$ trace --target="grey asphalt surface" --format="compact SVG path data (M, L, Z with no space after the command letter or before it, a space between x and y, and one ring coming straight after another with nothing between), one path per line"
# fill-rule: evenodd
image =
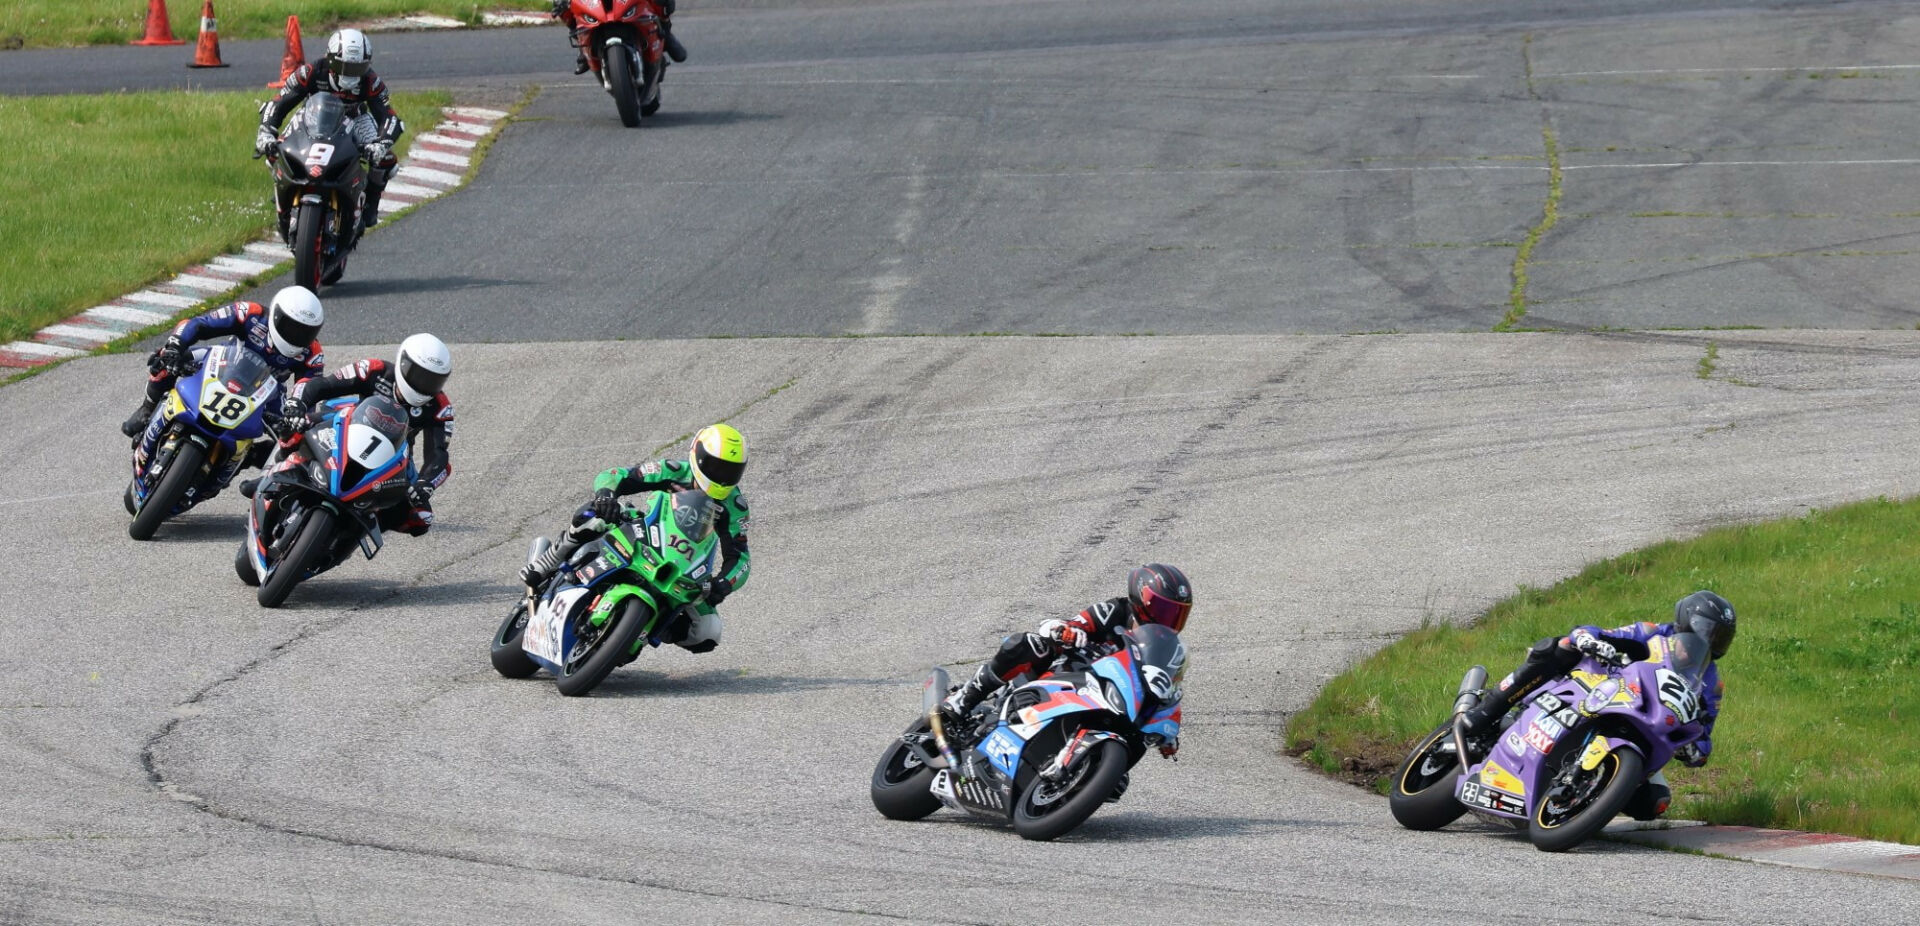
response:
M372 235L328 301L328 343L382 345L427 328L457 343L455 467L434 533L310 582L283 611L261 612L230 571L243 505L220 497L143 545L124 540L122 418L140 380L137 357L82 359L0 391L0 526L14 607L0 610L0 765L35 786L0 789L0 922L780 922L1113 920L1108 879L1175 919L1310 923L1529 922L1595 910L1638 922L1911 923L1916 885L1752 866L1602 843L1560 858L1473 824L1430 835L1400 831L1378 799L1277 756L1282 726L1328 676L1426 619L1465 620L1513 590L1665 537L1872 496L1912 494L1920 333L1893 330L1479 335L1505 312L1514 248L1548 201L1542 126L1554 127L1563 161L1561 219L1533 253L1534 323L1564 327L1738 324L1899 329L1908 267L1904 247L1911 36L1920 20L1887 3L1728 13L1711 4L1187 4L1173 21L1116 16L1112 5L1060 2L709 12L680 26L703 65L673 70L656 124L620 130L605 95L546 70L566 55L551 32L471 33L464 42L519 42L483 90L506 94L520 69L550 83L499 140L472 186ZM872 760L911 715L928 665L971 666L1003 634L1114 592L1123 568L1151 556L1187 565L1198 587L1183 761L1143 765L1128 796L1064 842L1044 846L944 813L917 825L881 820L864 794ZM650 652L585 701L493 675L481 646L511 601L526 540L558 526L597 469L633 462L743 407L735 419L753 442L754 579L727 607L727 641L716 653ZM701 335L989 332L1160 333L1160 337L707 339ZM24 56L0 54L0 88L14 89ZM391 349L330 346L334 364ZM1710 340L1718 345L1717 378L1695 375Z
M1607 844L1556 857L1476 825L1417 835L1394 825L1381 800L1276 755L1283 722L1330 673L1425 619L1464 619L1523 583L1545 584L1596 558L1731 520L1789 514L1863 495L1912 493L1920 334L1717 333L1722 381L1696 378L1705 336L1593 335L687 341L567 344L564 370L537 346L461 346L457 472L437 500L439 527L301 587L286 610L262 612L230 572L243 505L220 497L143 545L125 540L117 418L138 358L87 359L0 390L0 508L16 606L0 619L0 760L27 786L0 790L0 912L11 922L852 922L863 916L947 922L1110 921L1112 880L1185 920L1314 923L1537 922L1570 909L1604 909L1637 922L1907 923L1920 885L1746 865ZM1062 843L1043 845L944 813L917 825L882 820L864 793L872 760L913 713L925 668L980 659L1001 634L1112 592L1123 568L1145 555L1183 562L1198 586L1183 761L1144 763L1128 796ZM531 534L556 527L597 468L634 461L701 423L750 403L735 420L754 440L755 577L726 607L726 643L712 655L651 651L586 700L563 700L546 680L507 682L487 666L482 644L515 596L513 574ZM90 410L81 429L44 412L59 405ZM1618 889L1646 876L1687 890Z

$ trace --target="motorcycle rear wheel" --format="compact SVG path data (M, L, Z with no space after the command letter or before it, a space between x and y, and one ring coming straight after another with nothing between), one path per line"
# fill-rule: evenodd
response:
M576 697L588 694L620 664L648 623L651 616L649 607L636 597L623 600L600 637L582 658L562 664L562 670L556 677L556 686L562 695Z
M1454 795L1459 773L1458 757L1444 758L1433 754L1451 739L1452 723L1441 726L1421 740L1403 761L1395 772L1389 794L1390 809L1396 821L1406 828L1419 831L1437 830L1454 821L1467 811Z
M256 587L260 584L258 575L251 560L248 540L243 538L236 552L234 563L236 574L242 583L250 587Z
M316 293L321 289L325 263L322 251L324 240L323 232L326 210L324 204L303 204L300 208L292 247L295 263L293 282Z
M641 119L639 94L635 79L632 55L624 45L610 45L604 47L604 68L609 91L613 97L622 124L626 127L639 127Z
M205 450L197 444L183 440L179 445L166 471L133 518L128 530L129 536L138 541L149 540L198 478L205 460Z
M876 809L887 819L908 821L922 819L938 810L942 805L929 789L936 773L922 762L901 740L896 738L877 763L871 777L870 796ZM923 719L907 733L924 733L930 731L930 725Z
M1563 852L1574 848L1588 840L1619 814L1644 779L1644 757L1630 748L1615 748L1603 758L1595 773L1606 776L1587 804L1569 816L1550 824L1542 821L1549 815L1550 805L1543 795L1528 823L1528 835L1535 847L1544 852ZM1577 761L1577 757L1571 754L1568 761Z
M514 679L524 679L538 672L539 665L526 655L523 646L524 636L528 611L524 597L509 613L496 632L490 648L490 660L492 665L501 676Z
M1052 782L1036 775L1019 796L1013 815L1013 825L1019 835L1027 840L1048 841L1064 835L1076 828L1092 815L1114 791L1129 765L1127 748L1118 741L1105 739L1079 761L1091 764L1067 792L1042 806L1034 802Z
M271 576L258 587L257 600L262 607L276 608L282 605L293 589L304 577L307 564L319 558L333 538L334 514L323 508L315 508L310 511L288 553L274 569Z

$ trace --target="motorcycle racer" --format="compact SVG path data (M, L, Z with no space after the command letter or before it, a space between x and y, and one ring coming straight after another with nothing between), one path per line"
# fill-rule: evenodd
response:
M317 338L325 319L321 302L308 288L292 286L280 290L266 307L254 302L238 301L179 322L149 359L147 390L137 410L124 421L121 430L127 437L139 440L150 427L154 408L177 382L176 369L188 358L195 345L212 338L233 337L266 360L284 386L290 378L301 383L324 372L323 348ZM240 469L265 462L272 443L260 440L243 461L226 473L221 486Z
M378 225L380 198L398 166L392 149L406 126L392 108L387 86L371 68L371 46L366 36L355 28L337 30L329 37L327 53L320 69L305 63L288 76L277 96L263 106L253 156L263 157L277 142L279 126L297 105L318 92L332 92L342 100L353 123L354 136L369 167L364 206L356 229ZM291 203L276 195L276 208L282 239L287 237L287 216Z
M312 408L327 400L349 396L364 398L378 394L395 400L408 414L408 441L421 447L421 467L413 476L405 499L379 511L380 528L419 537L428 532L434 520L430 499L451 473L448 446L453 432L454 408L442 389L451 372L451 354L440 338L421 332L402 341L393 364L370 358L299 384L288 395L283 411L287 424L281 447L298 447L304 430L312 425ZM242 494L252 498L259 480L249 480L241 485Z
M1735 612L1732 605L1712 591L1700 590L1682 598L1676 603L1674 621L1663 624L1641 622L1607 630L1585 625L1575 628L1567 636L1543 638L1532 646L1522 664L1464 714L1470 738L1495 730L1503 717L1545 681L1569 673L1586 656L1621 665L1649 657L1647 640L1689 632L1696 633L1708 640L1715 662L1706 669L1704 707L1700 720L1706 731L1694 742L1682 747L1675 755L1689 768L1705 765L1712 749L1711 737L1724 688L1718 672L1717 660L1725 655L1735 635Z
M1045 620L1035 631L1007 636L993 657L979 667L972 679L950 693L939 709L950 723L967 717L987 696L1021 674L1046 672L1059 658L1079 652L1103 655L1120 648L1119 632L1141 623L1158 623L1179 633L1184 627L1193 601L1189 581L1182 571L1170 565L1150 563L1132 569L1128 577L1128 595L1094 603L1070 618ZM1171 703L1163 705L1141 727L1164 756L1171 758L1178 752L1181 717L1180 697L1177 690Z
M665 49L670 59L676 63L684 63L687 57L685 46L671 33L671 18L675 11L676 0L656 0L660 9L659 28ZM552 15L560 20L567 28L571 37L578 27L571 9L571 0L552 0ZM575 74L585 74L589 69L585 49L581 48L577 53Z
M675 491L697 488L713 500L722 563L705 590L701 619L678 643L693 652L709 652L720 643L721 623L718 615L710 612L746 581L751 567L747 533L748 507L743 493L737 488L747 462L744 438L735 428L725 424L713 424L696 433L686 458L652 461L630 468L612 468L596 476L593 497L575 514L559 542L522 568L521 579L530 588L537 588L585 543L603 536L624 511L618 497L646 491Z

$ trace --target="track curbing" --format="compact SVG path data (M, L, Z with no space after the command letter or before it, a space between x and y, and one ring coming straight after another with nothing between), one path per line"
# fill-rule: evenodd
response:
M1652 847L1699 852L1759 863L1920 881L1920 846L1870 840L1849 836L1741 826L1712 825L1700 821L1678 820L1648 823L1616 822L1603 831L1608 838Z

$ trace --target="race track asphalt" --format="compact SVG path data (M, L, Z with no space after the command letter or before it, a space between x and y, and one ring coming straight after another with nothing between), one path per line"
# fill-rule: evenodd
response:
M373 234L326 302L335 365L427 328L455 342L456 474L436 500L438 527L304 585L284 610L262 611L231 573L243 505L222 496L140 545L124 538L125 443L114 430L139 388L138 357L89 357L0 389L0 545L9 550L0 709L0 921L29 923L942 922L1104 921L1532 923L1574 915L1659 923L1910 923L1920 886L1598 844L1558 857L1476 824L1420 835L1396 827L1381 800L1278 755L1283 724L1331 674L1425 620L1466 620L1522 584L1545 585L1595 559L1722 524L1913 491L1920 337L1899 298L1908 287L1914 15L1886 3L1729 12L1727 4L1613 4L1540 12L1531 4L1190 4L1171 25L1070 1L708 12L680 26L702 64L672 71L658 122L623 131L601 93L551 75L465 189ZM1125 800L1055 845L943 813L917 825L881 820L864 793L872 761L914 711L928 666L970 667L1003 634L1114 592L1124 568L1147 557L1181 563L1197 585L1183 760L1143 763ZM492 673L482 645L512 600L526 541L559 525L598 469L648 458L728 414L750 437L755 575L726 606L726 643L712 655L651 651L584 701ZM1593 331L1485 335L1506 311L1515 251L1550 197L1543 126L1557 138L1561 218L1533 252L1529 323ZM509 78L565 56L550 29L408 38L423 43L547 42L495 58ZM0 87L14 92L29 53L0 54ZM1740 323L1835 330L1655 331Z

